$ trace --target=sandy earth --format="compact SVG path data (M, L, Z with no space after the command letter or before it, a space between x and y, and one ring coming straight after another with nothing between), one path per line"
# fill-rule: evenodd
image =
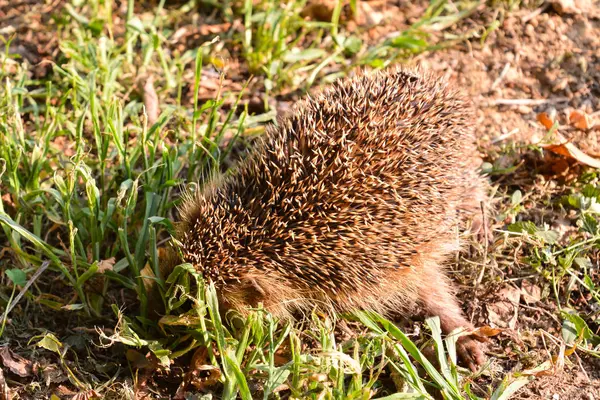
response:
M420 58L420 64L448 75L471 94L478 108L477 132L483 152L493 153L495 147L506 141L513 141L525 145L536 142L541 139L546 131L536 120L537 113L546 112L561 123L560 132L588 155L600 156L600 8L596 7L581 14L557 13L550 5L541 12L521 11L507 17L502 26L489 36L484 46L475 45L464 48L437 52ZM547 376L539 376L513 398L574 399L600 399L600 364L597 359L578 360L572 357L572 365ZM514 332L533 334L540 328L556 332L560 326L542 313L520 310L514 322ZM576 129L568 118L575 109L590 118L591 129ZM520 187L533 187L537 182L530 181L528 174L518 174ZM508 179L495 181L501 192L516 183ZM513 276L509 273L503 278L519 280L520 273L515 270ZM490 323L489 319L481 311L479 323ZM549 357L538 342L539 355ZM503 364L506 372L512 370L510 361ZM496 293L504 288L491 289ZM556 354L556 347L548 352Z

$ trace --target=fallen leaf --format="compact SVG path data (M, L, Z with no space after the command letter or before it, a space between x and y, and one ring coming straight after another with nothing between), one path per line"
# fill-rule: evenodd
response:
M521 296L525 303L529 305L540 301L541 297L541 291L540 287L527 280L524 280L521 285Z
M206 388L213 386L218 383L221 376L221 372L219 368L211 365L208 355L207 347L199 347L194 353L190 366L190 377L189 383L190 383L199 390L203 390Z
M503 329L493 328L489 326L481 326L483 327L479 327L472 331L472 334L477 336L484 337L492 337L497 335L501 333Z
M68 388L63 385L59 385L56 390L56 394L60 396L73 396L77 394L76 392Z
M583 112L578 110L573 110L569 115L569 123L578 129L583 130L587 130L591 128L590 120L587 114Z
M228 22L224 22L226 23L207 25L202 25L199 30L200 34L205 36L211 34L220 34L226 32L231 28L232 24Z
M105 260L101 260L98 264L98 268L97 273L100 274L105 272L106 271L111 271L113 268L116 261L115 257L111 257L111 258Z
M491 324L501 328L506 328L515 329L518 317L518 312L520 297L520 289L510 286L500 290L495 296L501 300L494 303L487 304L488 318Z
M8 400L12 399L12 396L9 388L6 382L2 369L0 367L0 400Z
M574 159L580 163L586 165L596 168L600 168L600 160L594 158L586 154L577 148L574 144L570 142L562 135L556 131L553 134L554 143L545 143L547 144L540 143L541 147L556 154L562 155L562 156ZM544 112L537 115L537 119L546 129L550 130L554 125L554 123L548 114Z
M600 160L592 157L586 154L580 150L572 143L567 141L563 136L556 132L557 139L561 142L558 144L542 144L541 147L547 150L557 154L562 155L566 157L574 159L580 163L595 168L600 168Z
M286 343L280 346L277 350L274 355L274 362L275 366L279 367L284 365L291 361L292 360L292 356L291 351L288 344Z
M144 86L144 104L148 120L149 125L152 126L157 120L159 116L159 110L158 97L155 90L154 85L154 76L149 76Z
M47 387L53 384L60 383L64 382L68 380L68 378L58 366L54 364L44 366L41 370L43 379Z
M175 399L181 398L185 398L185 393L187 388L192 385L198 390L204 391L218 383L221 377L221 372L219 368L211 365L207 349L206 347L202 346L197 348L192 357L190 364L189 371L185 374L183 379L174 396Z
M537 119L546 129L550 130L552 127L554 123L548 113L544 112L537 114Z
M155 275L152 267L149 262L148 262L140 272L140 275L142 279L142 282L145 288L146 293L154 294L158 287L158 284L156 280L156 275Z
M32 363L24 358L18 355L13 353L9 348L5 346L0 348L0 358L4 367L8 368L11 372L21 377L27 377L31 376L32 372Z
M9 206L14 208L15 207L15 203L12 200L10 193L5 193L5 194L1 196L1 201L5 204L3 205Z

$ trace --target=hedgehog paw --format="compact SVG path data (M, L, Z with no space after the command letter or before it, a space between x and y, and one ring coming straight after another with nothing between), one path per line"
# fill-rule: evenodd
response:
M470 335L471 336L463 336L458 339L457 344L457 352L460 359L472 372L476 372L479 367L485 363L486 359L484 351L484 345L478 342L485 341L485 340L478 337Z

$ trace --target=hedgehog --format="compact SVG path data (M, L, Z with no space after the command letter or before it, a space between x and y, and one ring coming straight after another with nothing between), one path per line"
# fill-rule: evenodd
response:
M445 80L425 71L397 67L386 71L358 73L298 102L289 114L279 118L232 171L214 178L182 202L177 232L179 254L217 288L220 303L226 309L245 311L260 304L275 316L285 318L317 308L333 312L372 311L387 315L413 315L417 309L440 318L441 328L447 334L460 327L473 332L474 327L463 315L444 269L446 259L459 249L458 229L481 214L481 203L486 198L484 178L478 173L474 129L474 113L472 103ZM474 370L485 361L485 356L476 334L460 336L457 347L461 361Z

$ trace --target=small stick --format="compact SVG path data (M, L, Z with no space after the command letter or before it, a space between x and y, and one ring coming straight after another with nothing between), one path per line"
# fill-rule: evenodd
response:
M486 269L488 254L488 236L487 219L483 201L480 202L480 207L482 214L482 221L484 233L484 254L482 266L480 273L475 284L475 290L476 292L483 278L484 273Z
M522 17L521 20L522 23L526 23L531 20L535 18L539 15L549 7L550 3L546 3L545 5Z
M490 88L490 91L493 91L500 83L504 78L510 69L510 63L507 62L498 77L493 83Z
M519 128L515 128L509 132L501 135L492 140L491 143L494 144L502 141L519 132Z
M487 102L484 106L490 107L500 105L513 106L532 105L530 106L549 104L553 104L567 102L570 100L566 97L558 97L551 99L493 99Z

